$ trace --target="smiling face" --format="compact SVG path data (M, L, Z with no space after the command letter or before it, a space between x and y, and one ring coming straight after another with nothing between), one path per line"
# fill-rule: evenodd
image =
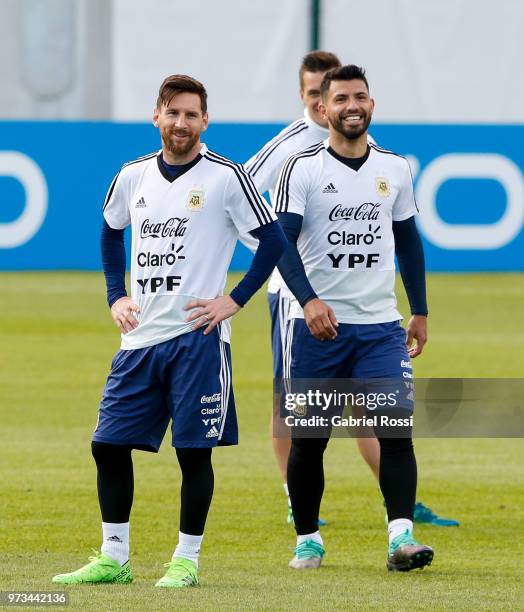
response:
M374 100L370 98L368 89L365 82L359 78L349 80L333 80L324 96L320 109L328 123L332 128L349 140L357 139L367 132L372 116L374 108Z
M208 113L202 111L200 96L195 93L181 92L174 95L167 104L162 103L160 107L155 108L153 116L153 124L159 128L163 145L163 151L166 162L174 164L179 163L185 163L184 158L189 157L188 161L198 154L200 147L200 134L207 129L208 121Z
M323 127L327 127L327 122L320 110L321 99L320 90L320 86L326 72L316 72L304 71L301 76L301 85L300 96L305 108L306 108L310 117L314 122Z

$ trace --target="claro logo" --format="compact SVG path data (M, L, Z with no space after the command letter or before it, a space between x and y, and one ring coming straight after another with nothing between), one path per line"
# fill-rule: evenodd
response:
M498 249L508 244L521 232L524 221L524 187L522 174L518 166L506 157L496 154L448 154L436 158L420 172L416 187L416 196L421 212L419 221L421 229L429 241L444 249L471 250L483 250ZM437 209L437 193L441 186L450 179L488 179L499 181L506 193L506 207L503 214L496 222L488 224L448 224L440 216ZM409 158L412 169L416 172L418 165L417 159Z
M2 151L0 155L0 175L13 178L21 183L25 192L25 206L19 217L12 221L0 224L0 247L5 249L18 247L29 241L39 230L46 216L48 200L48 192L46 180L39 166L29 157L19 152L13 151Z

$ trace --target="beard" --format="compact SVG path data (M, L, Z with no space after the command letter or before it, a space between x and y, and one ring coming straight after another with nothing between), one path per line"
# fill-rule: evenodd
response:
M176 156L182 156L190 152L198 140L200 134L186 134L190 137L184 142L174 142L172 136L172 132L164 128L161 133L161 137L163 142L165 146L169 152Z
M363 118L363 125L353 127L344 123L343 118L341 114L329 117L329 122L335 130L349 140L353 140L357 139L367 131L371 121L371 113L367 113Z

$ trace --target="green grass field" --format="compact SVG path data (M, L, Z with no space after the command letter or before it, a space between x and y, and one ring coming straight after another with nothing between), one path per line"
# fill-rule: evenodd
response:
M266 299L262 291L235 319L233 340L234 378L241 437L240 447L219 449L214 454L216 486L201 557L201 586L183 591L154 589L154 581L163 574L162 564L170 559L178 534L178 497L180 477L173 452L166 439L159 455L135 452L135 502L132 515L132 563L136 582L127 586L82 586L69 589L72 609L95 610L231 609L472 610L523 610L524 537L523 448L521 439L421 439L416 441L419 470L419 497L440 513L460 519L460 528L417 528L418 539L436 548L432 567L407 574L390 574L385 570L386 542L384 511L378 488L352 440L333 439L326 455L327 485L321 513L330 523L323 531L327 554L319 572L296 572L286 568L294 543L294 532L285 522L286 507L268 436L272 383ZM78 568L100 543L100 522L90 440L106 375L119 339L106 307L102 274L86 273L0 274L0 364L2 436L0 446L0 589L52 590L51 576ZM415 364L417 376L524 377L524 284L522 275L431 275L428 282L431 314L429 344Z

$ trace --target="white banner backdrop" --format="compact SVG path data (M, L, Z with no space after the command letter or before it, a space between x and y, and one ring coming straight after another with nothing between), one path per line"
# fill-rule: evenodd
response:
M202 81L208 90L211 120L230 121L285 121L301 112L298 94L298 69L302 57L307 50L309 31L309 0L228 0L158 1L151 3L140 0L114 0L113 27L113 118L120 120L143 120L151 115L159 86L165 76L175 73L187 73Z
M383 122L429 123L520 123L524 122L524 81L521 77L521 67L524 56L524 2L520 0L498 0L495 4L489 0L367 0L363 2L352 0L323 0L324 15L321 39L325 47L339 54L343 63L355 63L366 67L373 96L376 100L375 120Z
M150 118L159 84L167 74L186 72L202 80L208 89L211 119L228 122L287 122L302 113L298 93L298 67L310 41L310 0L98 0L0 0L0 73L4 76L0 95L0 119L111 119L119 121L144 121ZM377 103L375 121L387 123L524 123L524 81L521 76L524 53L524 0L426 0L322 0L321 47L338 53L343 62L364 65ZM67 15L61 9L62 5L69 7ZM35 19L34 6L40 9Z

